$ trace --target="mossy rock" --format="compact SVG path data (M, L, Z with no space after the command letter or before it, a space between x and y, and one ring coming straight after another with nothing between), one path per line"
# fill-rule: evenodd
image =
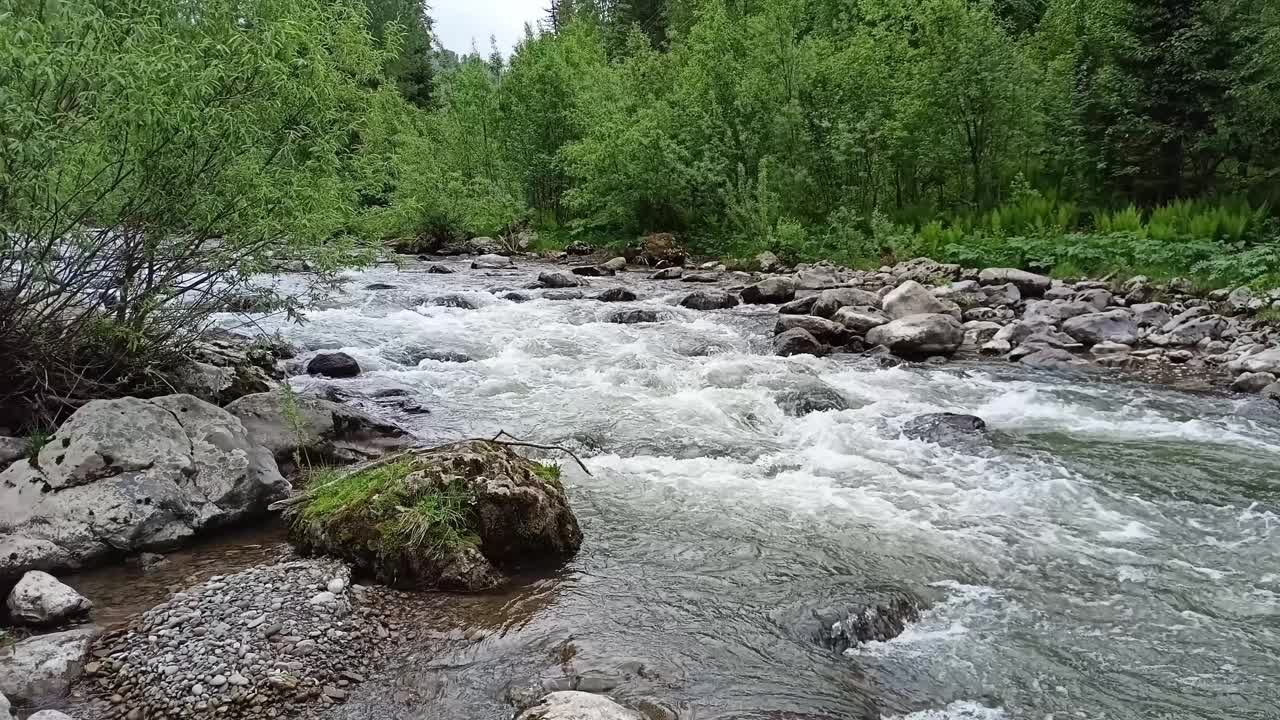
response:
M382 583L403 588L478 591L501 585L506 571L554 566L575 554L583 537L559 479L559 468L530 460L497 443L473 441L431 449L405 451L371 464L338 473L320 474L310 485L305 498L292 512L291 540L305 552L335 556L347 560Z

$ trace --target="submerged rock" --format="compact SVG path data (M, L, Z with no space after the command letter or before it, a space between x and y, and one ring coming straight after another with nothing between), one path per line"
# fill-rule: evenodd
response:
M303 551L341 557L385 584L406 588L475 591L492 588L503 580L503 570L553 566L575 554L583 538L556 471L520 456L500 444L475 441L426 450L415 450L357 469L324 485L310 489L295 513L290 537Z
M10 616L15 621L29 625L56 625L87 614L92 607L92 602L71 588L61 583L51 575L41 571L26 572L10 593L6 602Z
M35 636L0 649L0 692L15 703L35 704L62 699L83 671L91 643L102 631L95 625L62 632Z
M875 604L814 612L820 626L815 639L822 646L841 653L850 648L869 642L886 642L898 636L906 629L907 623L920 620L920 604L909 597L900 595Z
M474 310L479 308L479 305L473 300L463 295L457 294L450 294L432 298L428 301L431 305L441 307L448 307L461 309Z
M560 691L547 694L537 703L520 714L516 720L645 720L640 714L624 707L604 696L578 691Z
M952 413L935 413L918 416L905 423L902 428L902 433L905 438L946 445L964 445L971 444L984 438L986 431L986 422L977 416Z
M357 361L346 353L340 352L336 353L319 353L307 364L306 371L308 375L320 375L332 378L346 378L355 377L360 374L361 369Z
M775 397L776 404L789 416L800 417L814 412L837 411L849 409L848 400L836 389L824 383L815 382L799 388L778 393Z

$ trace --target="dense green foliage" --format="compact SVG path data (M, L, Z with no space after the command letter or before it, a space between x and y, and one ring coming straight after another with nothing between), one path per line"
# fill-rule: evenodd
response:
M558 0L511 54L454 54L433 44L427 6L406 0L0 0L0 347L6 348L0 405L54 403L42 415L62 415L76 396L148 383L154 368L172 359L214 311L243 303L244 294L287 311L297 301L250 286L252 273L303 263L321 279L368 259L389 240L424 249L473 235L506 236L537 228L544 248L576 237L625 242L652 231L676 232L694 251L744 259L767 247L788 260L832 259L865 266L921 254L960 263L1017 265L1069 274L1132 270L1214 284L1280 282L1280 235L1273 216L1280 190L1280 8L1257 0Z
M450 213L433 208L427 184L442 185L438 165L405 166L402 178L426 175L432 180L402 194L401 204L428 209L436 234L499 234L520 223L626 239L650 231L675 231L704 253L744 256L767 247L793 259L831 258L863 264L924 252L954 260L990 259L1069 272L1124 268L1200 276L1207 282L1263 281L1279 267L1272 215L1280 166L1280 65L1276 64L1279 13L1267 4L1230 0L795 0L622 2L557 1L541 34L531 32L506 64L472 55L438 80L453 91L436 98L431 122L467 128L456 136L434 133L431 161L448 164ZM399 224L392 233L421 229Z

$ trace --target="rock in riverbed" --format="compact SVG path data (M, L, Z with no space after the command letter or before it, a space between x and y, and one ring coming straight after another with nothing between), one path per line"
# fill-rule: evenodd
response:
M735 295L724 291L714 290L700 290L689 294L680 301L681 306L696 310L707 310L726 309L735 307L740 303Z
M283 467L291 466L297 452L316 463L345 464L377 457L391 450L406 447L414 442L407 432L393 423L372 416L356 408L311 395L280 391L244 396L227 406L226 410L237 417L252 438L269 451Z
M502 583L504 569L553 566L576 553L583 538L556 472L525 458L498 444L476 441L433 449L415 450L355 471L309 491L294 511L291 538L303 551L344 558L385 584L413 589L440 588L464 591L484 590Z
M0 692L15 703L34 704L63 698L71 685L82 673L91 643L101 632L100 628L89 626L73 630L31 637L0 649Z
M936 413L914 417L902 426L902 435L907 438L951 446L971 444L982 439L986 432L986 422L976 416L952 413Z
M87 614L92 607L92 602L44 571L33 571L26 572L9 595L6 602L11 618L18 622L29 625L56 625Z
M322 353L315 356L308 364L306 370L308 375L320 375L332 378L346 378L355 377L360 374L361 369L357 361L346 353L337 353Z
M78 567L107 555L176 546L200 531L264 511L268 503L286 494L289 488L268 451L256 443L239 419L225 410L188 395L174 395L148 400L132 398L94 401L84 406L62 425L32 463L16 463L0 474L0 581L30 570Z
M953 316L941 314L922 314L910 316L873 328L866 333L867 344L887 346L894 354L906 357L915 357L952 354L962 345L965 330Z

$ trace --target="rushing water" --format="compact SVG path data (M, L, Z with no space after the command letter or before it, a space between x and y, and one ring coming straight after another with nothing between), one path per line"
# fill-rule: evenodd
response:
M523 286L540 267L488 274L457 264L453 276L383 269L351 276L347 292L301 327L261 320L307 348L342 348L367 370L361 378L332 384L359 398L390 387L407 389L431 414L409 414L367 399L429 440L509 433L577 448L593 474L565 465L565 479L587 541L565 571L487 598L431 598L418 652L397 670L364 686L340 712L349 718L510 718L505 689L539 681L556 688L567 674L583 673L624 701L658 701L685 718L1202 718L1276 720L1280 709L1280 413L1235 399L1088 376L1037 375L996 363L882 369L853 357L779 358L767 353L774 308L752 306L703 314L672 305L690 285L654 282L637 275L591 281L594 289L625 283L642 295L638 303L498 299L488 290ZM898 638L838 653L815 644L816 611L851 606L899 589L925 599L930 608ZM983 416L994 432L990 448L955 450L901 438L897 428L917 413L958 410ZM823 382L848 398L850 409L789 418L774 401L779 392ZM623 306L663 309L661 323L618 326L602 319ZM433 306L432 298L461 293L479 308ZM469 363L418 358L465 354ZM295 377L298 387L329 382ZM375 281L395 288L365 291Z

